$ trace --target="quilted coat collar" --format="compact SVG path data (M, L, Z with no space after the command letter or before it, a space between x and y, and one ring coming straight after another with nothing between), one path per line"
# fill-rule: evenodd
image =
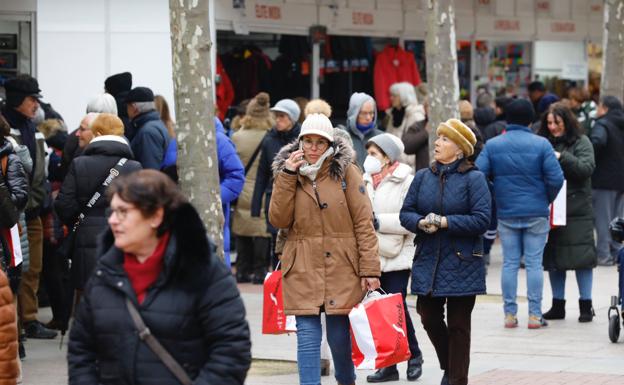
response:
M341 136L335 136L334 144L335 150L333 157L329 158L329 175L335 180L340 180L345 179L347 167L354 161L354 151ZM276 156L272 165L273 175L275 176L285 169L285 161L289 158L290 154L299 148L299 141L295 141L283 147ZM323 167L320 173L324 172L325 167Z
M477 169L473 162L472 162L466 158L458 160L453 163L449 165L443 165L437 162L433 162L431 165L432 172L436 175L440 175L441 172L444 172L445 174L449 174L457 172L462 174L474 169Z

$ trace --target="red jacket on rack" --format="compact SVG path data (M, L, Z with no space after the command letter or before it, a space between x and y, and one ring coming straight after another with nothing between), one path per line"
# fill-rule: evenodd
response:
M217 55L217 69L216 73L220 76L220 81L217 85L216 96L217 100L218 114L219 119L222 121L224 120L226 112L233 101L235 96L233 87L229 77L224 68L220 58Z
M399 82L408 82L416 86L420 84L421 80L414 56L411 52L405 51L403 48L391 45L387 45L376 57L374 68L374 84L375 98L378 109L383 111L390 107L390 94L389 89L392 84Z

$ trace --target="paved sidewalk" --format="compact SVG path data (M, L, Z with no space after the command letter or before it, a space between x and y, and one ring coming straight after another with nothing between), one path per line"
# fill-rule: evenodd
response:
M502 301L500 295L500 249L495 247L487 280L489 296L479 296L473 314L470 383L474 385L506 384L529 385L624 384L624 336L617 345L609 341L607 331L607 312L611 295L617 293L617 272L615 267L598 267L594 272L594 306L597 314L593 322L585 324L578 323L578 293L573 273L568 274L567 296L568 302L566 320L552 321L549 327L538 330L528 330L526 326L528 314L525 298L519 298L519 316L520 326L516 329L503 329ZM298 385L296 370L296 335L261 335L262 286L246 284L240 286L252 333L252 353L255 360L247 380L246 385ZM50 341L29 340L26 345L28 357L24 363L25 385L56 385L67 384L66 369L66 345L60 352L58 339ZM416 384L438 385L442 375L433 349L414 309L415 297L409 297L408 303L416 328L417 336L424 355L423 376ZM549 309L551 294L547 276L545 277L543 310ZM389 384L412 384L405 380L405 364L399 364L401 380ZM519 277L519 294L524 295L526 290L524 270ZM366 384L365 377L372 371L358 371L357 384ZM336 383L332 376L323 378L323 385ZM42 309L42 321L49 319L49 309Z

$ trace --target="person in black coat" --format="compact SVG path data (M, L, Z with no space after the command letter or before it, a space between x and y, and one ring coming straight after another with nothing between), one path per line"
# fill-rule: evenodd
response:
M272 235L274 247L277 230L268 221L268 208L272 193L273 179L272 163L276 155L282 147L297 139L300 132L301 127L298 121L301 112L299 107L295 101L290 99L282 99L271 110L274 114L276 123L274 127L268 132L262 142L257 174L252 197L251 215L255 217L260 217L264 201L264 208L267 221L267 229ZM272 259L273 266L275 266L275 258Z
M87 209L86 205L93 196L96 191L100 191L103 183L110 174L113 167L117 168L120 174L127 174L141 169L141 165L133 160L129 160L122 166L116 166L122 158L133 159L133 154L123 135L123 122L117 117L111 114L101 114L93 121L91 130L95 138L84 149L83 154L73 160L54 205L55 210L60 219L71 230L82 212L85 216L78 227L72 252L71 278L73 289L82 290L96 263L96 252L98 236L106 229L106 219L104 214L107 204L104 198L99 198L91 209Z
M130 176L122 176L113 181L107 194L110 200L109 230L104 237L95 273L88 283L71 329L68 352L69 385L90 384L179 384L176 378L141 338L127 308L128 301L136 308L152 334L183 369L194 385L242 385L251 362L250 337L244 306L232 275L214 253L214 248L206 238L206 230L196 210L188 202L171 179L163 173L153 170L142 170Z

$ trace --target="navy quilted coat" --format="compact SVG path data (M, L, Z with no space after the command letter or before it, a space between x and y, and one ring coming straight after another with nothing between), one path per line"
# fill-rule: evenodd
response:
M412 293L437 297L474 295L485 293L485 267L483 259L483 243L482 234L488 229L491 210L491 198L485 176L466 160L460 160L449 165L434 163L431 167L417 172L409 190L400 213L400 222L403 227L416 233L416 250L412 267ZM431 235L418 229L418 222L431 212L447 217L448 228L439 230Z

